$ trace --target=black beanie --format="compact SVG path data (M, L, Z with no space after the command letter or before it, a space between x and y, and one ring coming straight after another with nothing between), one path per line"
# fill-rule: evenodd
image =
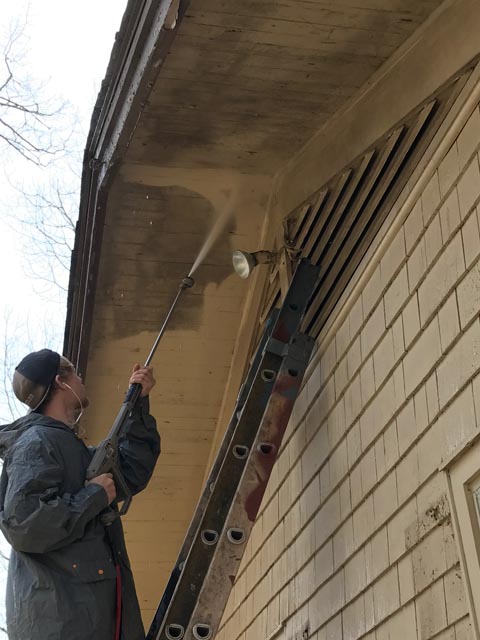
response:
M59 370L60 358L59 354L49 349L41 349L43 350L31 353L24 357L16 367L12 384L14 392L17 398L33 410L39 407L45 398Z

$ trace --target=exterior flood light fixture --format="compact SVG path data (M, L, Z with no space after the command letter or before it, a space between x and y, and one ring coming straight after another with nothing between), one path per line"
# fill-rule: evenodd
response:
M275 264L279 259L280 253L264 250L251 253L238 250L233 252L232 257L233 267L238 276L244 279L248 278L256 265L260 264Z

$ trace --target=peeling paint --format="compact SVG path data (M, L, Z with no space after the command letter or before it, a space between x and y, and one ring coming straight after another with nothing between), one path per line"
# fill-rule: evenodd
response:
M429 531L436 526L442 525L445 520L450 517L450 507L447 496L444 494L423 513L419 515L418 521L414 522L405 532L405 540L407 549L411 548L424 538Z

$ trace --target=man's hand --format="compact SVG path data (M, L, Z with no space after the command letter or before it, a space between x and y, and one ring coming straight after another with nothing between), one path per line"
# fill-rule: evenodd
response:
M109 506L116 497L116 489L112 474L110 473L105 473L93 478L85 483L86 485L91 484L96 484L102 486L107 494Z
M146 397L154 386L156 382L153 376L153 366L143 367L138 363L134 365L132 374L129 381L130 384L141 384L142 388L141 397Z

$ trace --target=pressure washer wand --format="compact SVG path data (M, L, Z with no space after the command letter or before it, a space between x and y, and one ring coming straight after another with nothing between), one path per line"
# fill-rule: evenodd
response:
M106 509L100 518L105 525L111 524L119 515L123 515L128 511L132 498L130 490L125 481L121 472L118 457L118 440L124 424L140 395L142 388L141 384L136 383L130 385L123 403L106 439L99 444L87 470L86 479L88 480L105 473L112 473L117 493L116 503L123 502L121 509ZM194 280L188 276L182 280L179 289L146 361L145 366L149 365L164 333L169 320L180 297L183 292L194 285Z
M164 333L170 318L181 295L186 289L193 287L194 283L193 278L189 277L185 277L180 284L179 289L175 298L161 328L152 348L148 356L144 366L148 366L153 358L159 343Z

